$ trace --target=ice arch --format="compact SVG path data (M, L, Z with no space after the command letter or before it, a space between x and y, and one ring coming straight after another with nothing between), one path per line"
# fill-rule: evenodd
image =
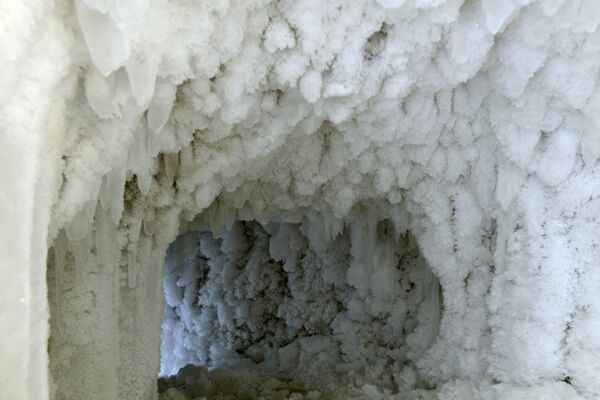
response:
M210 3L78 0L74 3L37 1L2 4L0 173L3 180L0 214L1 322L0 398L143 399L155 397L162 291L162 263L168 244L201 214L217 229L235 219L300 223L303 218L323 245L351 224L358 205L367 205L372 223L386 218L409 230L443 290L444 308L436 341L415 364L425 381L445 398L509 398L538 395L593 398L600 395L596 374L600 367L598 247L598 129L599 9L593 1L344 1L214 2ZM377 386L366 386L365 396L385 396Z

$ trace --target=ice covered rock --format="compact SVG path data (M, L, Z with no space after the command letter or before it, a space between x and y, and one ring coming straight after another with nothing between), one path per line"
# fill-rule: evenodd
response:
M156 84L156 89L154 96L147 113L148 126L154 133L158 134L167 122L170 115L175 100L176 86L167 82L160 82Z

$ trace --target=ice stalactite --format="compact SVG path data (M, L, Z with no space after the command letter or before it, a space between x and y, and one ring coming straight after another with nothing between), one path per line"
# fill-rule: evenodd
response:
M149 326L159 327L162 314L162 266L164 253L170 237L176 234L178 215L158 212L146 213L134 199L140 192L129 185L125 190L125 197L121 199L122 205L112 203L110 207L125 208L119 224L115 223L111 210L105 210L101 202L97 203L92 225L88 225L87 215L82 214L83 221L74 222L87 227L85 236L77 240L68 237L64 230L60 230L52 250L53 258L49 259L48 282L54 284L50 288L51 307L50 370L55 381L53 398L70 398L74 396L84 398L155 398L155 378L159 367L152 360L158 359L159 335L147 331ZM161 235L151 230L145 220L154 221L161 226ZM129 374L119 374L120 370L128 370ZM109 191L107 199L115 195Z

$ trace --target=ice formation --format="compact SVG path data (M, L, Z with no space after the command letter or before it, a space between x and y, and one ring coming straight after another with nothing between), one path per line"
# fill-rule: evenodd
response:
M398 383L406 389L417 382L403 382L415 374L415 365L437 335L441 313L440 285L418 252L414 240L396 233L389 220L373 226L362 220L352 224L348 232L339 236L325 248L313 250L299 227L294 224L270 224L266 230L257 223L237 223L219 239L214 239L211 233L190 232L179 238L168 253L165 274L165 308L161 354L161 375L174 375L187 364L217 367L244 365L249 369L286 373L293 376L309 376L311 381L334 380L335 372L354 375L385 387Z
M598 246L600 127L600 4L595 0L356 0L202 1L180 0L33 0L0 3L0 275L0 399L156 399L159 366L167 376L188 363L196 364L170 379L160 396L165 399L220 395L261 398L472 399L599 399L600 393L600 250Z

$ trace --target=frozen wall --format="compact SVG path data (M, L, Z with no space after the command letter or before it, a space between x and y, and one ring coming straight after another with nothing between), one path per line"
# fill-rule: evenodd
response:
M25 4L18 2L3 2L0 7L0 235L0 399L48 399L47 347L48 314L45 272L46 268L47 230L50 217L50 207L56 194L56 179L60 172L57 162L61 155L56 143L60 142L65 126L64 110L61 97L65 92L60 83L68 69L68 54L70 43L59 40L65 33L63 22L46 1L32 1Z
M600 8L595 1L468 1L455 0L303 1L163 1L59 0L3 3L0 7L0 172L3 182L0 200L1 336L4 351L0 352L0 397L75 399L147 399L155 396L162 300L162 263L168 245L199 215L213 232L235 220L306 224L312 249L319 252L349 225L358 204L366 204L375 215L363 218L374 223L382 218L403 221L442 288L444 307L436 341L416 364L422 378L450 396L527 396L533 392L600 397L600 289L597 215L600 211L598 167ZM51 315L48 345L50 380L45 374L48 307Z

